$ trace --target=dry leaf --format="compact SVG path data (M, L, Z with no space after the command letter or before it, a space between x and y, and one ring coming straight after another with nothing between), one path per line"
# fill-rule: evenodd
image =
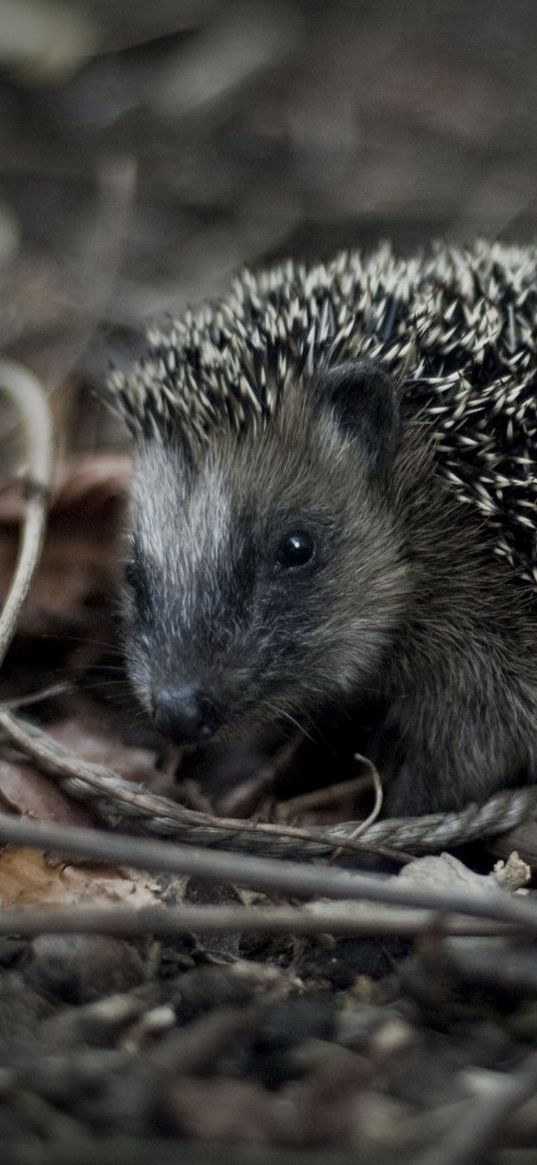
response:
M63 721L52 726L48 730L49 734L71 752L87 761L102 765L114 771L127 779L149 783L154 773L154 754L150 750L122 745L110 730L105 720L98 720L84 716Z
M87 864L73 865L60 863L51 865L43 853L23 848L8 848L0 854L0 901L3 907L17 907L50 904L66 906L77 903L95 906L121 903L137 908L159 904L160 900L158 884L148 875L126 868L118 869Z
M67 825L90 826L94 823L94 818L90 810L66 795L52 779L39 772L34 766L24 761L19 762L4 760L0 760L0 798L2 803L20 814L40 820L48 820Z

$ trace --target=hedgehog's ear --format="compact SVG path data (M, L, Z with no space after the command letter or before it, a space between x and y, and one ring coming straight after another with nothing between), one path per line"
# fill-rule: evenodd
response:
M400 415L398 395L390 378L373 361L364 360L346 362L322 373L317 383L317 398L320 409L329 408L343 430L359 439L363 447L371 472L376 475L382 475L388 470L396 449L400 430Z

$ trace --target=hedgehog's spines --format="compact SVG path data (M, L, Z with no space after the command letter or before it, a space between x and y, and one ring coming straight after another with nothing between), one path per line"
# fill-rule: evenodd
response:
M270 424L284 393L303 390L325 367L350 359L366 357L379 362L394 379L411 411L427 418L436 442L438 468L462 501L474 505L497 530L497 551L536 587L537 559L537 475L532 454L537 428L535 353L537 342L537 249L479 242L471 249L435 244L427 254L407 259L396 258L387 244L368 256L342 251L332 262L311 267L289 261L257 274L246 270L234 283L229 297L214 307L208 305L149 331L147 355L127 373L111 372L107 393L135 436L180 436L195 454L220 426L229 426L238 433Z

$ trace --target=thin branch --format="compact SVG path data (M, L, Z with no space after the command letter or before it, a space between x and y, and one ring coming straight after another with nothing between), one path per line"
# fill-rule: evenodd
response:
M370 773L341 781L329 786L325 786L301 794L282 802L277 807L278 820L285 823L313 809L324 808L355 797L368 790L371 786L371 778Z
M27 493L18 559L9 593L5 601L0 618L0 666L4 658L16 628L21 609L27 595L42 548L45 532L48 497L52 481L53 465L53 432L51 416L45 391L36 377L27 369L16 362L2 358L0 362L0 387L11 399L23 421L26 448L25 457L26 464L24 479Z
M374 824L378 817L382 807L384 794L380 776L376 768L370 760L360 754L355 754L354 759L361 762L368 767L371 781L373 785L374 793L374 803L371 811L368 816L353 829L349 836L349 840L356 840L360 837ZM338 847L333 856L333 862L341 857L344 852L343 847Z
M487 937L517 933L512 927L480 920L467 921L461 918L441 919L429 911L385 908L381 916L359 917L337 908L321 912L294 907L183 905L175 907L160 905L136 908L126 906L90 907L78 905L63 907L49 907L45 906L10 909L0 912L0 935L31 937L42 934L105 934L126 938L147 934L173 935L196 932L219 934L230 932L244 933L308 935L383 936L413 937L433 930L436 936L446 935Z
M349 839L357 839L376 821L379 816L382 807L384 795L380 776L376 768L368 758L356 753L354 759L367 766L374 791L374 803L371 811L367 817L360 823L356 827L349 836Z
M325 897L332 899L374 901L450 914L457 913L506 923L537 933L537 908L533 902L513 897L502 891L480 892L438 890L420 886L409 886L399 881L369 874L360 874L331 867L309 865L236 853L225 853L174 843L137 838L94 830L16 819L0 814L0 844L12 843L107 864L132 866L146 871L176 873L211 882L228 882L264 891L302 898Z
M57 697L64 694L72 692L73 688L71 681L63 681L48 685L44 688L35 690L27 695L15 696L11 699L4 701L0 701L0 713L4 711L17 711L21 708L25 708Z

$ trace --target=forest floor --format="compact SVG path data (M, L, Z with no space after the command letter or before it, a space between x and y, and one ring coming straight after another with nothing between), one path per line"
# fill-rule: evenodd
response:
M117 625L122 523L130 473L125 434L89 392L88 384L140 321L218 293L243 262L256 266L286 254L324 258L341 246L369 246L383 238L406 250L439 235L458 242L479 235L521 240L534 236L537 223L537 14L532 3L333 3L203 0L67 4L0 1L0 22L10 19L15 49L0 48L0 346L39 374L49 394L58 436L56 480L44 552L1 673L0 844L0 921L0 1139L5 1165L163 1162L271 1165L531 1165L537 1150L537 966L530 872L509 855L515 846L531 864L536 845L531 827L508 838L416 860L411 847L372 846L367 853L337 829L370 813L375 780L370 768L314 756L306 747L279 752L246 735L239 748L193 756L164 749L136 709L125 681ZM24 505L12 478L20 459L13 412L6 407L1 416L0 593L8 594ZM31 829L56 829L39 848ZM377 889L402 886L399 903ZM226 852L234 859L226 874L217 862ZM344 888L345 873L363 881Z

